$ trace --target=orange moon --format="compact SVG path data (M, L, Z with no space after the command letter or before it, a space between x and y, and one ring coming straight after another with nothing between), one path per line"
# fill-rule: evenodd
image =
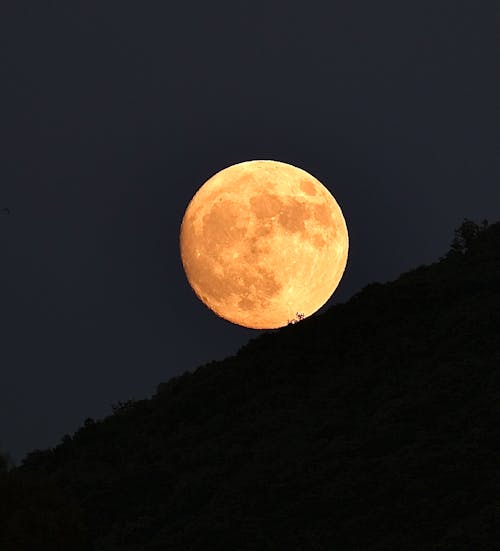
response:
M269 160L253 160L233 165L212 176L195 194L187 208L181 224L180 239L181 260L189 283L200 300L219 316L238 325L258 329L273 329L295 322L316 312L330 297L337 287L346 266L348 250L348 232L341 209L332 195L316 178L300 168L281 162Z

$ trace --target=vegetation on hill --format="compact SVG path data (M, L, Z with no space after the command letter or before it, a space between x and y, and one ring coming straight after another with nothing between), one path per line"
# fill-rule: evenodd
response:
M97 423L88 419L83 427L52 450L31 452L20 467L0 475L0 549L50 549L106 551L276 551L497 549L500 535L500 224L478 225L466 220L457 231L451 250L437 263L417 268L386 284L371 284L346 303L278 331L266 333L246 344L236 356L206 365L160 385L151 399L119 404L112 415Z

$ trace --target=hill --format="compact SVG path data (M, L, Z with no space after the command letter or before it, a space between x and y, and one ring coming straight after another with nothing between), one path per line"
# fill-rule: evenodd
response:
M500 222L484 229L466 221L458 231L450 253L433 265L420 267L387 284L371 284L346 303L332 307L324 314L253 339L233 357L209 364L160 385L151 399L117 405L114 414L97 423L89 419L82 428L54 449L30 453L21 467L4 476L0 512L0 549L86 549L98 551L205 551L348 550L497 549L500 533Z

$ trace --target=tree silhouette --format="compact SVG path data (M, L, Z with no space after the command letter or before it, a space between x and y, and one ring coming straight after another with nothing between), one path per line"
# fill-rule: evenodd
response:
M461 225L456 229L454 238L451 244L450 251L453 254L459 253L464 254L468 251L471 245L488 226L488 221L484 220L479 224L469 219L465 218Z

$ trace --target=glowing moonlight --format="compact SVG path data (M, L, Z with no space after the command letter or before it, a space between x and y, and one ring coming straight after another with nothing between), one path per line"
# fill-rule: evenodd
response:
M256 329L277 328L311 315L327 301L337 287L346 266L348 249L348 234L342 211L332 195L318 180L303 170L285 163L267 160L256 160L233 165L217 173L200 188L187 207L181 226L180 238L181 258L189 282L198 297L219 316L236 324Z

